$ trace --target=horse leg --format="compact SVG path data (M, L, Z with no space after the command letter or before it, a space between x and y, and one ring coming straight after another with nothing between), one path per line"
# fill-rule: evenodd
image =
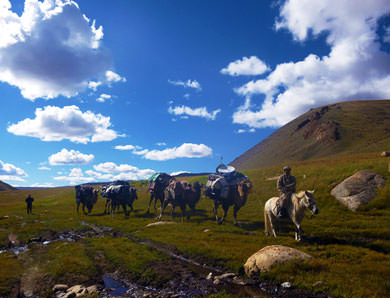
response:
M154 198L154 195L152 194L151 193L150 198L147 211L146 214L149 214L150 212L150 210L151 204Z
M273 222L274 216L269 213L268 214L268 218L270 226L270 229L274 237L277 237L276 234Z
M268 214L266 210L264 210L264 224L265 234L266 236L270 236L270 233L269 228L270 230L269 224L270 226Z
M126 217L130 216L129 215L129 212L128 214L126 204L124 201L123 203L121 203L123 209ZM118 206L119 208L119 205Z
M175 217L174 212L174 211L176 207L177 206L173 203L171 203L171 210L170 215L171 213L172 220L174 220L174 215Z
M83 203L82 204L82 208L84 215L87 215L88 214L85 210L86 205Z
M76 206L77 213L79 216L79 211L80 201L76 201L76 204L77 208Z

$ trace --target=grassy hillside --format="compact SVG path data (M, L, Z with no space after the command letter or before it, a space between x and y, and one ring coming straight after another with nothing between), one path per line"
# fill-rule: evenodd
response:
M74 189L68 188L0 192L0 250L8 245L10 233L22 243L34 237L46 237L68 231L89 231L87 224L110 227L116 232L103 238L87 236L75 242L55 241L45 246L35 245L28 251L17 256L11 251L0 253L0 296L8 296L21 285L28 286L40 291L42 297L50 295L49 289L56 283L78 283L91 284L99 280L104 273L117 272L129 279L146 284L165 285L179 273L170 257L144 244L148 241L135 242L130 239L149 239L174 251L190 256L201 263L224 267L226 271L232 271L243 274L242 266L250 255L267 245L279 244L296 248L314 256L313 261L274 269L269 273L262 275L262 279L279 283L289 281L293 287L306 289L312 292L324 292L333 297L385 297L390 295L390 283L388 276L390 265L390 174L387 168L389 159L380 157L378 153L354 155L292 163L293 174L297 177L297 189L316 189L316 198L320 214L312 219L308 214L303 221L304 239L301 243L294 242L294 229L289 223L282 223L278 229L278 238L264 236L263 207L267 199L276 194L274 177L280 174L280 165L245 171L255 185L246 204L238 213L239 226L234 226L230 209L226 223L217 226L212 215L211 199L202 198L198 206L197 214L188 222L181 223L179 217L175 219L176 224L146 227L146 225L155 221L154 216L145 215L148 199L147 182L136 182L139 198L134 204L136 211L126 220L123 214L116 214L113 219L107 215L103 216L104 202L101 197L90 216L78 216L75 212ZM386 187L380 190L376 198L358 212L349 211L328 193L338 183L350 175L361 169L372 169L387 177ZM26 216L24 200L29 191L35 199L32 216ZM190 177L190 179L205 181L206 177ZM162 220L171 220L167 213ZM165 263L172 267L162 270Z
M4 182L0 181L0 191L12 190L16 190L17 189L8 184Z
M301 161L330 156L345 155L356 153L390 151L390 100L382 100L380 101L360 101L344 102L312 109L284 126L267 138L234 160L231 164L239 169L253 169L266 166L296 161Z

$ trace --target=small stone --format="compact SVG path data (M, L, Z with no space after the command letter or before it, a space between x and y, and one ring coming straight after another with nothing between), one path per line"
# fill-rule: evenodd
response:
M235 277L235 274L234 273L227 273L214 277L217 279L222 279L220 280L227 279Z
M53 288L52 290L55 292L60 291L66 291L69 287L68 285L62 284L56 284Z
M284 288L290 288L291 286L290 282L285 282L280 285Z
M213 285L214 283L214 285L218 285L222 282L221 281L220 279L214 279Z
M322 281L318 281L314 283L313 286L313 287L317 287L322 285L324 283Z
M209 229L206 229L202 232L208 233L206 232L210 232L210 230Z
M32 297L33 295L33 291L31 290L27 290L23 292L24 296L27 297Z

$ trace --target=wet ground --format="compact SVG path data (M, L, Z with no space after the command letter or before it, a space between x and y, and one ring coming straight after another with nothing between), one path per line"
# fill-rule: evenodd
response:
M151 265L156 273L160 276L173 276L168 282L156 282L152 285L133 281L122 277L126 275L117 272L105 272L96 283L100 284L100 297L200 297L223 291L238 297L294 297L298 298L302 297L324 298L329 296L325 294L311 293L305 290L292 288L287 284L282 285L258 280L250 280L233 272L228 272L220 266L204 263L200 257L196 259L186 255L171 246L154 242L148 239L139 240L131 235L126 235L116 231L109 227L92 225L87 223L81 223L87 228L82 231L49 232L39 238L30 239L27 243L23 243L15 247L11 241L7 247L0 248L0 253L11 251L18 255L27 251L32 243L44 246L56 241L79 241L85 238L92 238L108 236L119 237L125 237L139 244L148 246L170 257L168 261L155 261Z

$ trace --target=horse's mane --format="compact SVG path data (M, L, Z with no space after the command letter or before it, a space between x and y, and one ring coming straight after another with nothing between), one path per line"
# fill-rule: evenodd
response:
M297 193L294 193L295 197L298 199L302 199L305 195L305 191L301 191Z

